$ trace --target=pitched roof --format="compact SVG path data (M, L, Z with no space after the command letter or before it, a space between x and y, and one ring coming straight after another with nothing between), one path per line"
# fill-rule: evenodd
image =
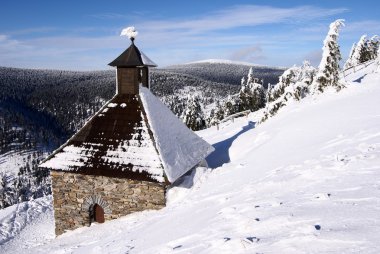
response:
M164 105L146 88L140 86L140 95L117 95L112 99L79 131L39 166L60 171L69 171L83 174L122 177L132 179L159 182L165 182L165 177L171 182L173 182L204 159L213 149L210 145L190 130Z
M162 165L153 141L151 133L147 126L145 113L141 106L140 100L138 95L118 95L112 99L79 131L65 144L55 152L51 157L39 166L60 171L69 171L86 174L111 176L150 181L164 182L164 174Z
M110 66L125 67L132 67L141 66L156 67L157 65L151 60L142 52L138 49L132 41L132 43L129 48L126 49L123 53L110 63L109 64Z

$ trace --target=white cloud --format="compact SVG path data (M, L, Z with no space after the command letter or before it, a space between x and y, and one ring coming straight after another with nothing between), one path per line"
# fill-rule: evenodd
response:
M185 19L168 20L151 18L151 19L133 23L140 33L136 43L142 50L160 65L196 60L204 58L218 58L222 57L248 61L253 61L265 59L262 48L269 52L268 47L286 47L296 40L301 40L302 34L296 39L294 32L300 23L320 21L327 17L343 13L347 10L343 8L327 9L309 6L303 6L291 8L281 8L266 6L246 5L244 6L237 6ZM81 67L76 66L71 68L89 69L96 65L100 69L105 67L107 63L129 45L130 41L117 35L123 27L104 27L98 28L74 28L70 30L63 28L55 28L55 36L37 35L39 31L48 33L50 28L25 29L19 33L16 31L0 37L0 58L3 64L18 66L17 62L22 60L21 56L28 57L29 64L39 67L42 62L56 68L68 66L64 61L82 63ZM296 24L293 31L280 31L276 33L269 31L262 31L258 33L242 33L239 28L252 28L267 24L285 24ZM121 19L125 16L114 12L97 15L91 15L95 18L110 19ZM27 32L34 32L33 37L19 39L18 35ZM102 56L104 58L93 57L91 63L84 61L90 55ZM252 44L261 46L252 46Z
M199 33L218 30L223 30L241 27L254 26L286 22L293 23L297 21L304 21L327 17L345 12L347 9L343 8L327 9L309 6L305 6L290 8L279 8L267 6L245 5L241 6L236 6L223 10L221 10L198 17L186 20L163 20L154 20L139 24L145 29L164 31L187 31L187 33Z
M369 33L380 32L380 21L374 20L361 20L363 21L359 21L351 22L347 21L344 29L344 32L354 32Z
M232 60L244 61L249 62L255 63L260 60L266 59L266 57L263 53L263 49L258 45L254 46L242 48L241 48L233 52L232 53L229 58Z

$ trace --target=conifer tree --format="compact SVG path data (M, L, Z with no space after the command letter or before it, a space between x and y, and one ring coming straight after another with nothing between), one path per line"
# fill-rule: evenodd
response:
M218 123L222 120L223 120L224 116L224 111L222 107L219 102L220 101L216 101L216 103L215 108L211 110L209 124L210 126L214 125Z
M256 82L252 82L254 83L249 84L250 90L250 94L251 96L250 101L249 108L251 111L255 111L260 109L264 107L265 105L265 93L264 88L261 83Z
M237 105L236 100L230 95L229 95L224 105L224 110L223 108L224 113L224 117L226 117L233 114L237 112L237 107L240 105Z
M9 177L6 173L2 172L0 172L0 209L10 206L13 202L12 201L10 184Z
M344 66L344 69L347 69L355 65L353 57L356 49L357 44L355 43L353 43L353 44L350 51L349 56Z
M313 92L322 92L328 87L334 87L338 91L345 86L339 82L339 61L341 60L341 56L340 49L338 43L339 31L342 26L344 26L344 20L338 19L330 24L330 28L328 33L324 41L323 51L322 58L320 63L318 72L314 84Z
M247 84L245 80L245 77L243 77L241 81L241 88L239 92L239 97L240 101L239 106L239 111L243 111L248 109L249 101L249 90L247 86Z
M242 78L241 87L239 94L239 109L237 110L241 111L248 110L255 111L265 106L265 92L263 87L262 84L258 83L258 80L254 77L252 68L250 68L247 78L247 82L246 83L244 77Z
M183 121L190 129L195 131L203 129L205 125L205 120L203 114L203 113L199 100L198 96L190 95L189 94L187 101L186 109L184 111L183 118L182 116Z
M370 59L376 59L378 55L378 53L380 42L380 37L378 35L374 35L370 40L369 43Z
M305 97L310 91L310 87L314 80L317 70L313 67L312 67L308 61L304 61L301 67L294 66L288 69L280 76L279 81L273 88L269 87L267 95L268 101L262 118L260 121L261 123L278 112L278 110L287 104L289 100L295 100L297 101Z

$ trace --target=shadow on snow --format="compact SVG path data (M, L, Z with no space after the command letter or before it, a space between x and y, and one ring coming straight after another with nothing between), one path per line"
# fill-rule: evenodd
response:
M229 151L230 148L234 140L247 131L254 128L255 127L255 123L251 121L249 121L247 125L243 126L241 130L233 136L229 138L219 142L213 145L215 149L215 151L210 154L206 159L207 163L210 168L214 169L221 166L225 163L226 163L230 162Z

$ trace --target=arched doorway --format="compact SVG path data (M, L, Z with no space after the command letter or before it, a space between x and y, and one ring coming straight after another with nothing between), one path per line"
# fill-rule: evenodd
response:
M89 222L88 226L89 225L94 222L103 223L105 220L105 215L109 215L113 214L107 202L99 195L98 196L97 194L86 197L82 205L82 211L86 212L88 214Z
M104 210L100 205L96 204L93 207L93 221L100 223L104 223L105 221L104 214Z

